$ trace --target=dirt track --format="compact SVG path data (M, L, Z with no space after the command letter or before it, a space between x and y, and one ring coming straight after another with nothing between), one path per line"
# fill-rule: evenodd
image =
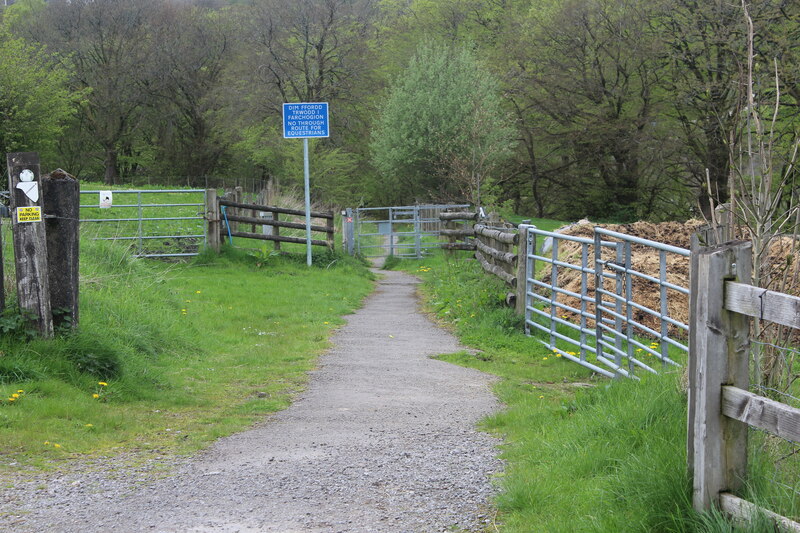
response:
M334 348L321 359L319 369L313 373L307 392L290 407L260 427L219 441L207 452L177 467L168 477L155 481L140 470L117 469L113 461L93 465L93 472L77 471L64 475L13 480L13 487L0 488L0 531L99 532L188 532L423 532L483 529L491 514L486 505L492 493L490 476L502 467L495 456L497 440L474 429L476 422L499 407L490 391L491 378L483 374L434 360L428 356L461 350L455 339L417 312L414 277L388 271L375 292L333 337Z

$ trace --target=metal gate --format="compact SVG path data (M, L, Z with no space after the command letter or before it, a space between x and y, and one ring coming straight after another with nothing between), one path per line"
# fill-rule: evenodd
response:
M439 236L444 224L439 218L440 213L447 210L468 208L470 204L452 204L450 205L420 205L347 209L345 215L345 233L348 237L348 252L358 254L364 257L381 257L387 255L408 258L421 258L428 254L430 250L439 248Z
M560 356L569 359L608 377L623 376L633 377L637 367L655 374L658 361L663 367L677 365L669 351L687 352L688 325L670 316L670 307L674 307L678 294L688 297L689 289L668 279L667 266L671 261L671 269L684 264L688 274L689 250L594 227L593 239L544 231L528 226L526 277L525 328L528 334L535 330L540 332L540 341ZM637 251L642 251L650 258L657 254L657 265L649 258L651 274L635 268L633 258ZM651 302L635 301L634 286L638 287L636 294L649 294ZM545 268L537 278L538 266Z
M80 220L84 228L88 225L95 226L83 230L89 233L88 237L99 240L130 241L135 257L172 257L195 256L206 243L204 211L206 193L204 189L180 189L175 190L137 190L81 191Z

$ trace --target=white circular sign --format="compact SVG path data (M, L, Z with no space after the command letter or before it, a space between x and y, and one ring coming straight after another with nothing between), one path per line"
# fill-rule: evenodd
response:
M28 182L33 181L34 177L34 173L30 170L29 169L25 169L21 171L20 176L20 180L26 182Z

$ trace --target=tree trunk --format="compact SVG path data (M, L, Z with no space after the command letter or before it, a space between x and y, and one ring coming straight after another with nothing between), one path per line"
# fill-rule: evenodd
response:
M116 149L112 147L107 147L105 151L105 158L104 165L105 169L104 174L104 184L111 185L116 184L119 178L118 171L118 155Z

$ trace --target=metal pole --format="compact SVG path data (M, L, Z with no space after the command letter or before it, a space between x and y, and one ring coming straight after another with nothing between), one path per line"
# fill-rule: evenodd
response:
M306 244L307 266L311 266L312 262L311 241L311 211L310 200L309 167L308 138L304 138L304 177L305 199L306 236Z
M138 255L142 255L144 253L143 246L143 216L142 195L141 191L137 193L138 215Z

